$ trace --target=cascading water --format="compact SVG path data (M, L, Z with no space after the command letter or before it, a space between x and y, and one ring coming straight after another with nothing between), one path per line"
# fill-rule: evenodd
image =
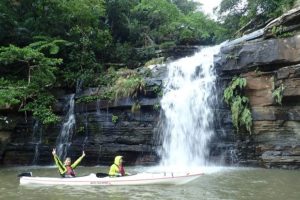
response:
M213 123L213 115L212 106L215 96L215 80L216 78L213 67L213 56L219 52L220 46L204 48L193 56L180 59L168 65L168 75L164 90L164 94L161 101L161 105L164 115L161 127L162 137L162 148L160 152L162 160L162 165L170 167L173 166L177 169L186 169L192 166L203 166L207 164L206 159L209 153L208 148L208 144L214 132L211 126Z
M66 157L68 148L71 144L72 134L73 136L74 130L75 120L75 116L74 112L75 102L74 98L75 94L71 94L73 95L70 95L68 103L68 111L66 117L65 117L63 125L59 135L57 139L56 146L57 155L61 158L63 159Z
M100 104L100 100L98 99L96 103L96 116L99 117L101 116Z
M32 142L35 146L34 158L33 159L32 164L35 165L36 165L39 157L39 147L42 141L42 132L43 134L42 126L41 126L39 121L37 119L34 124L33 129Z

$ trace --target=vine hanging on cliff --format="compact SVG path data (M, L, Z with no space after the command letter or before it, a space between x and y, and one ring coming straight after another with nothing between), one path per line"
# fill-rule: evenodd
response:
M283 84L280 85L280 86L273 91L272 95L274 98L276 103L280 104L280 105L282 104L283 92L285 88Z
M249 104L249 100L243 93L243 89L245 88L247 83L245 78L238 77L234 77L228 86L224 91L224 99L227 104L231 107L232 118L232 122L235 128L236 128L238 132L240 127L245 127L248 132L251 133L252 122L252 118Z

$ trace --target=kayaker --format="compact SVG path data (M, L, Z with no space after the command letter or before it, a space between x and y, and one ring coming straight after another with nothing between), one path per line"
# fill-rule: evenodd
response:
M116 156L114 160L114 164L111 165L109 172L109 176L115 177L120 176L122 176L129 175L125 173L125 170L123 166L123 157L121 156Z
M53 156L54 156L54 160L59 170L60 175L63 177L68 178L75 177L76 175L74 170L85 156L85 153L86 152L82 151L82 155L72 164L71 163L71 158L69 157L65 158L64 165L59 158L56 153L56 149L54 148L52 152Z

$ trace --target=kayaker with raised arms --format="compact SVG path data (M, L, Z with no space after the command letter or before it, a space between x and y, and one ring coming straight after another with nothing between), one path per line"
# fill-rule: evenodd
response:
M72 165L71 162L71 158L69 157L65 158L64 165L59 158L56 153L56 149L54 148L52 152L54 159L56 165L57 165L59 172L62 177L68 178L75 177L76 175L74 170L85 156L85 152L83 151L82 150L82 154Z
M109 172L109 176L114 177L121 176L130 175L125 173L125 170L123 166L123 156L116 156L114 160L114 164L111 165Z

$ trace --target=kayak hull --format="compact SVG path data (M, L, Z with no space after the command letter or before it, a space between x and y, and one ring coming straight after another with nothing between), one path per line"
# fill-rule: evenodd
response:
M182 173L178 174L174 173L140 173L138 174L129 176L117 177L108 177L98 178L95 174L91 174L87 176L72 178L63 178L41 177L20 177L20 185L146 185L159 184L178 185L187 183L194 180L204 174L198 173L193 174L189 173Z

